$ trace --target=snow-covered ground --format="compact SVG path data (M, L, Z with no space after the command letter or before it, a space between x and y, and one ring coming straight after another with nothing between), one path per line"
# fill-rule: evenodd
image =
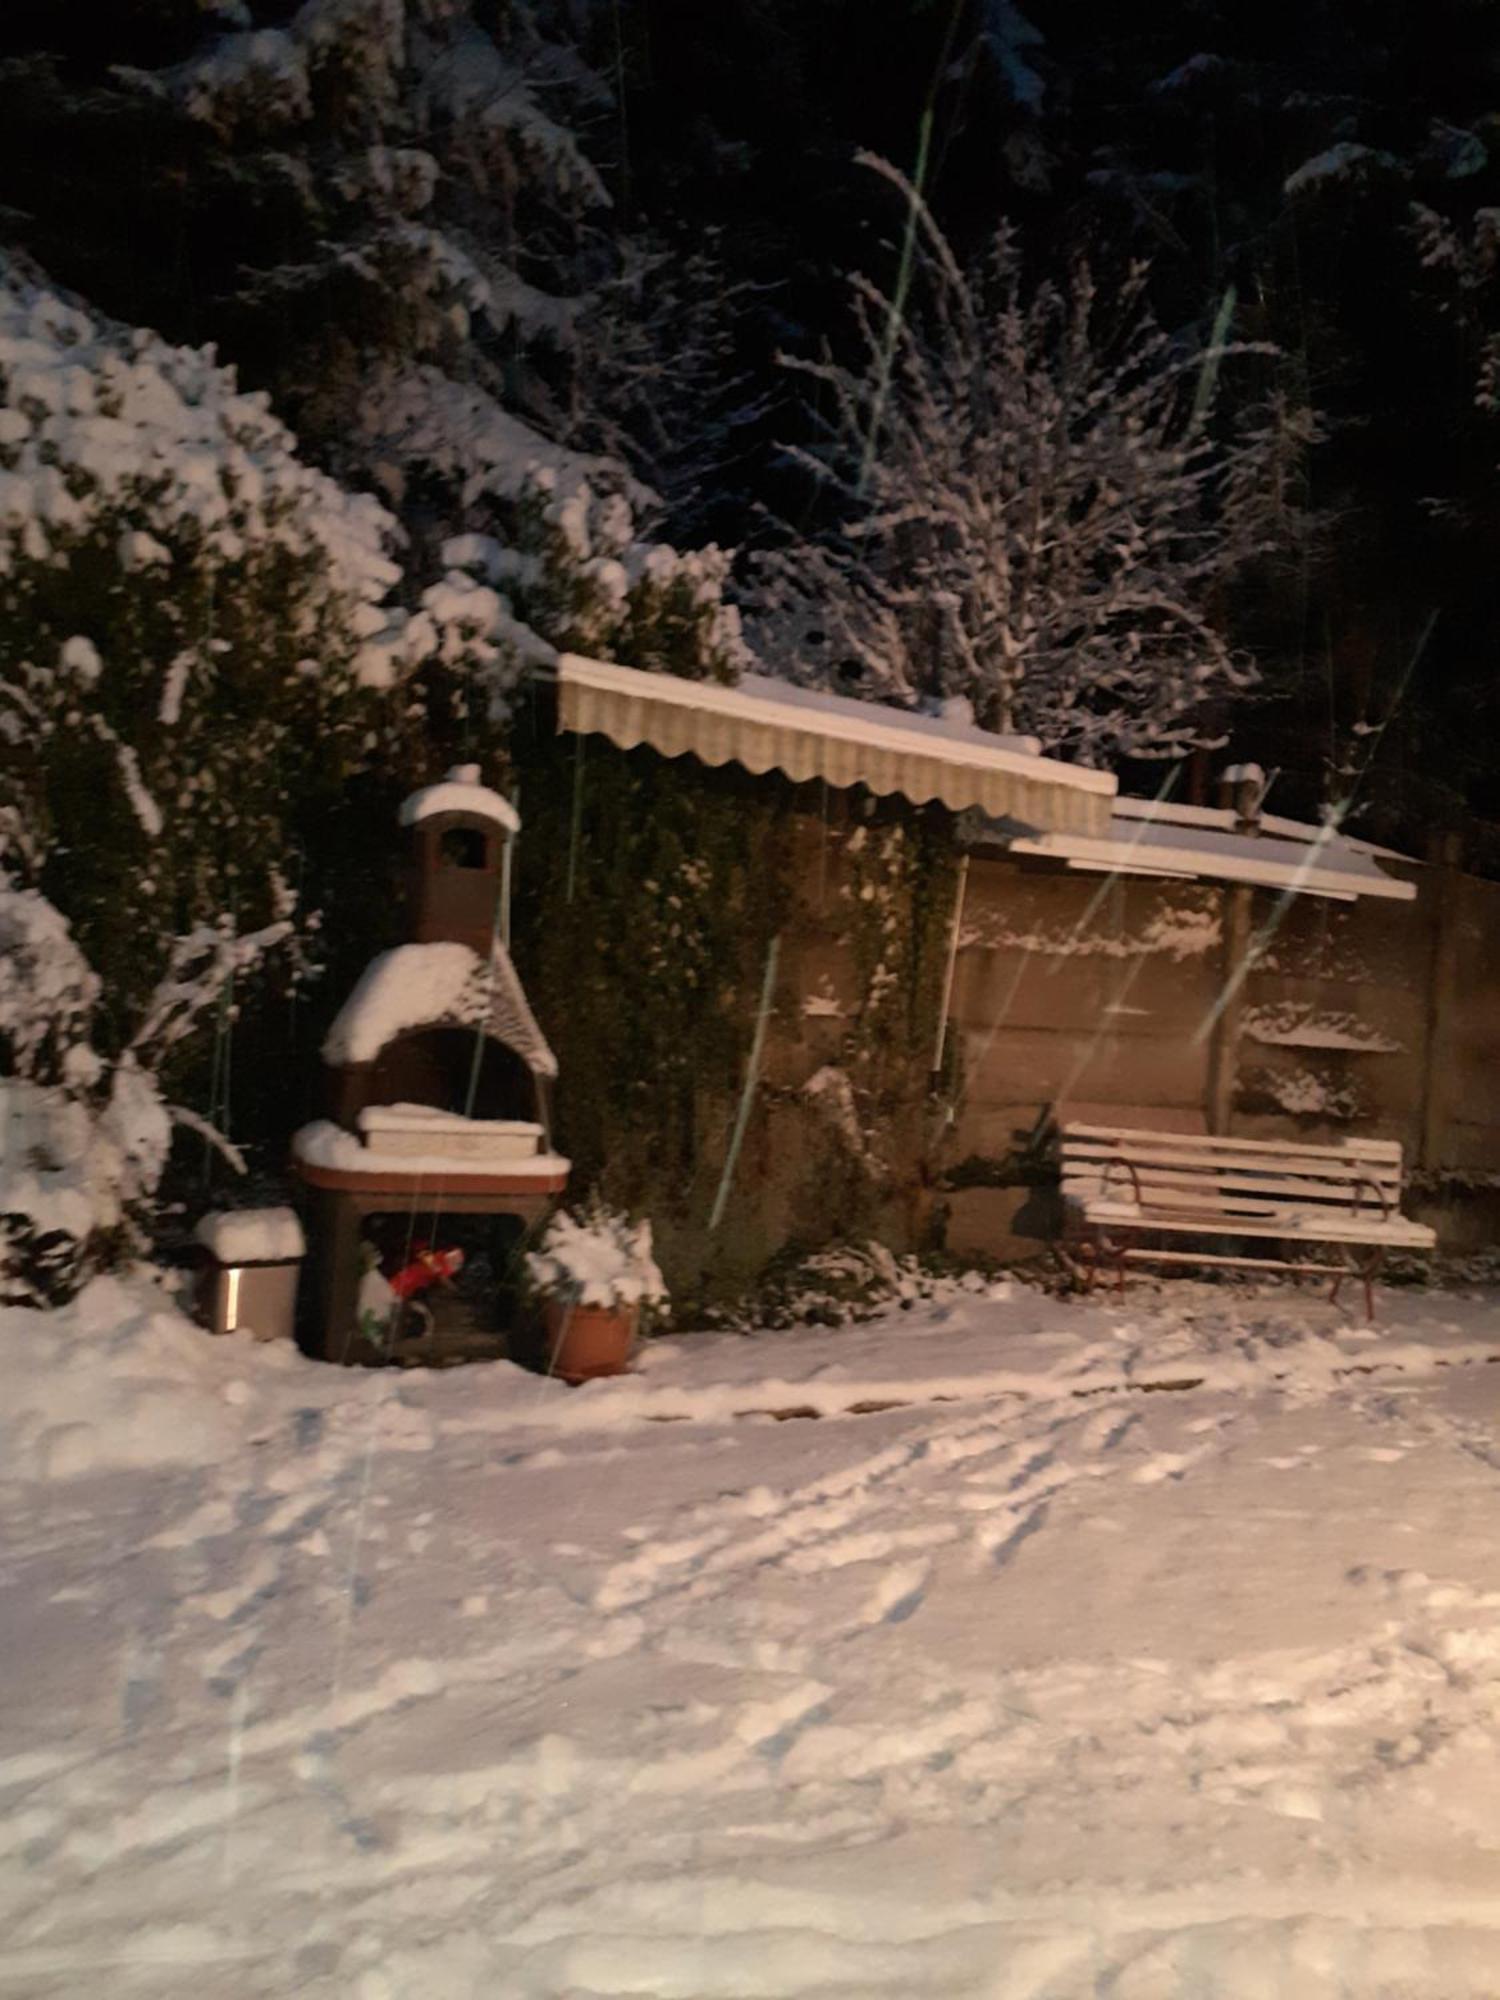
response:
M569 1391L498 1365L437 1375L347 1373L186 1326L142 1288L101 1281L67 1315L1 1314L0 1996L352 1996L354 2000L979 2000L1485 1996L1500 1992L1500 1411L1500 1314L1492 1297L1387 1292L1375 1330L1307 1295L1172 1286L1089 1307L1021 1291L932 1302L859 1329L658 1343L638 1378Z

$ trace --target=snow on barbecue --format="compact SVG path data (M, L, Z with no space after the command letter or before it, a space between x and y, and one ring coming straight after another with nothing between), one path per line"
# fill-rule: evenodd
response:
M458 812L472 814L491 820L513 835L520 830L520 818L514 807L499 793L480 783L478 764L466 764L451 768L443 781L418 791L407 798L400 809L400 824L409 826L441 813Z
M450 942L400 945L372 960L330 1028L321 1049L324 1060L332 1065L372 1061L386 1044L408 1030L440 1018L468 1025L478 1024L489 1011L489 969L468 945Z

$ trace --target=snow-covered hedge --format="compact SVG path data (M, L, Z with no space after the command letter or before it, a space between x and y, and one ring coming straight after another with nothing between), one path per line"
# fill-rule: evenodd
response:
M310 822L404 725L402 681L440 639L434 614L401 607L394 521L374 499L349 494L300 458L290 432L212 356L102 321L27 269L0 260L0 1238L7 1300L57 1300L136 1245L168 1152L172 1122L160 1080L215 1000L291 934L299 847Z
M523 664L554 661L563 650L690 678L734 681L751 658L742 640L738 610L723 599L731 558L716 546L689 552L639 540L631 504L622 493L599 495L581 480L570 486L545 462L531 469L511 516L510 541L477 532L451 538L443 547L449 575L423 599L430 610L443 612L455 641L462 635L471 649L483 649L492 684L503 700Z
M133 993L162 969L149 940L233 913L240 926L286 915L292 817L337 790L398 719L387 690L438 642L433 615L401 608L394 519L371 497L349 494L299 457L292 434L212 356L102 321L15 265L0 262L0 834L27 875L44 877L112 989L128 959Z
M37 890L21 888L0 873L0 1304L56 1304L72 1296L88 1278L140 1247L150 1204L168 1156L174 1113L163 1099L156 1071L165 1052L182 1039L235 973L246 970L286 934L284 924L248 938L204 931L174 941L168 975L156 987L127 1044L114 1056L100 1055L92 1034L102 999L101 985L60 913Z

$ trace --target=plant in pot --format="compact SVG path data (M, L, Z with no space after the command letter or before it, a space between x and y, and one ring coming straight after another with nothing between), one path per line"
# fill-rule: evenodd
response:
M528 1275L545 1300L550 1372L572 1383L625 1372L638 1333L641 1311L664 1304L668 1293L653 1257L650 1221L634 1222L595 1199L575 1214L560 1210L550 1222L538 1249L527 1256Z

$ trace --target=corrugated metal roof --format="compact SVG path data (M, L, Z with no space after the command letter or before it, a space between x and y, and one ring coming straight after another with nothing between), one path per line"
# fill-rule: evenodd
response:
M1371 845L1344 837L1333 828L1279 819L1261 824L1275 831L1239 832L1234 812L1136 799L1116 799L1107 829L1098 835L1044 829L1016 822L971 822L967 830L972 846L1056 861L1075 871L1236 882L1345 900L1368 896L1408 902L1416 897L1416 885L1384 872Z

